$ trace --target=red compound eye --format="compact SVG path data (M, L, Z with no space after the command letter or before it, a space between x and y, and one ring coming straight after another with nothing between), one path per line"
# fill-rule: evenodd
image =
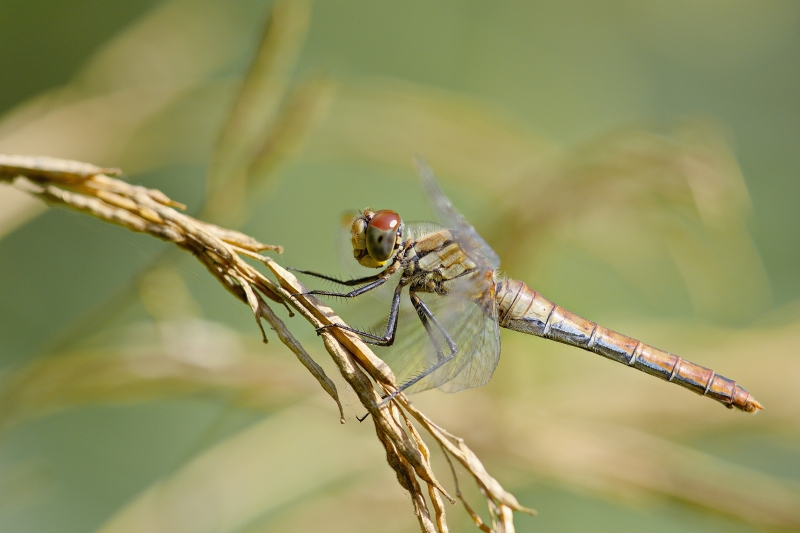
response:
M381 210L376 212L369 222L369 226L377 229L381 231L390 231L397 230L401 222L401 218L396 212L389 210Z
M395 251L395 246L398 239L397 232L401 224L401 220L399 216L396 212L388 210L382 210L376 212L370 220L366 230L366 246L368 254L374 259L379 262L387 261Z

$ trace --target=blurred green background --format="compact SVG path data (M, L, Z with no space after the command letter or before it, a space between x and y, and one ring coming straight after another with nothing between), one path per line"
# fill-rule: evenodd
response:
M264 54L256 54L273 3L199 0L35 3L7 0L0 4L0 152L58 156L123 168L132 182L155 187L189 206L189 212L285 247L282 264L348 275L337 259L335 228L343 211L371 206L398 210L408 221L431 218L410 161L416 152L427 156L451 198L502 256L504 269L570 310L734 378L767 407L757 418L728 412L712 402L578 350L505 332L503 358L490 385L455 395L432 391L413 397L439 424L466 438L494 476L540 517L517 517L519 531L744 531L800 529L800 245L800 4L792 1L435 2L285 2L269 32ZM364 409L338 380L348 422L340 427L335 407L277 339L262 347L248 309L234 301L192 260L158 242L65 210L48 210L0 187L0 336L3 369L0 403L0 531L416 531L411 505L396 482L370 427L354 420ZM335 373L312 330L297 318L286 322L331 376ZM335 303L347 320L367 326L376 306ZM475 531L463 508L447 506L452 531ZM446 465L439 459L439 478L452 487ZM462 487L475 506L481 499L473 487ZM239 90L251 64L253 83Z

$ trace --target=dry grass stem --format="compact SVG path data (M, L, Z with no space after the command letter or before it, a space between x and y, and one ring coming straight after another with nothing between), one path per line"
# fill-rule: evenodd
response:
M281 154L276 152L275 145L292 144L292 140L303 134L293 130L287 137L284 127L274 125L285 113L282 103L291 84L291 75L305 38L310 19L310 5L302 0L277 1L273 7L256 54L221 131L214 150L207 180L208 200L204 211L211 220L241 222L248 194L252 193L250 166L256 159L279 159ZM296 128L303 128L298 122Z
M296 296L306 290L293 275L269 258L258 253L265 250L281 251L280 247L263 244L244 234L197 220L174 209L183 206L171 200L159 191L133 185L109 176L120 174L118 170L58 159L0 155L0 181L6 181L52 204L62 205L115 224L171 242L192 253L231 294L251 308L266 343L268 339L260 320L264 319L337 404L342 423L344 416L335 386L267 304L269 300L294 309L316 328L324 325L343 322L332 310L310 295ZM405 395L399 393L391 403L383 404L382 397L395 391L397 386L392 370L355 335L334 327L322 332L323 342L345 380L353 389L372 418L376 433L386 452L387 461L394 470L401 487L408 489L422 532L448 532L442 497L456 503L435 476L428 448L412 422L411 417L436 440L442 449L459 461L474 479L486 499L492 523L490 529L464 501L465 507L480 529L486 531L513 532L512 510L534 513L525 508L492 477L462 439L441 428L413 406ZM278 283L266 277L241 257L259 260L270 269Z
M338 405L337 389L273 310L273 301L300 315L314 327L343 322L330 308L311 296L294 297L306 288L262 251L282 251L232 229L249 219L265 190L275 185L285 163L302 151L302 161L315 164L366 162L389 169L406 168L410 154L424 150L444 179L458 176L460 189L482 196L493 211L479 223L513 278L548 280L565 249L588 253L625 277L647 302L661 302L676 289L684 292L701 316L747 324L771 305L768 277L747 227L750 205L744 180L723 131L705 121L684 121L652 131L625 127L575 147L564 147L534 133L498 108L465 96L393 78L296 79L297 61L311 23L309 0L276 0L250 66L235 94L227 89L207 101L224 65L247 51L228 7L204 11L184 2L178 10L154 11L146 25L119 35L62 93L79 99L43 100L0 124L7 146L45 146L39 152L68 153L90 161L115 161L133 173L166 167L175 163L208 164L206 195L194 219L174 210L184 207L159 192L116 180L121 170L58 159L0 155L0 179L41 198L174 243L193 254L234 297L249 306L264 338L266 322ZM677 442L720 435L749 439L758 431L779 443L782 435L797 436L799 320L796 310L781 309L764 319L763 327L739 331L698 326L693 341L638 319L620 331L645 330L695 360L747 382L769 396L770 412L746 425L691 397L584 359L550 343L511 336L503 340L503 362L490 385L466 395L440 397L422 414L402 395L380 409L381 397L397 389L391 369L356 336L333 327L322 334L323 345L368 412L396 479L408 492L422 531L447 531L444 500L453 501L435 477L427 444L437 443L448 462L472 478L487 501L488 513L468 504L455 478L454 494L480 531L513 531L512 510L526 511L488 472L463 440L430 421L431 413L480 449L484 462L513 465L506 482L525 486L534 478L615 502L675 501L768 528L800 528L800 491L790 478L755 468L750 461L728 461ZM288 358L275 358L257 343L244 350L220 324L200 320L202 310L189 293L175 297L175 279L158 280L181 253L170 247L100 308L83 317L57 340L61 357L39 359L16 375L0 398L0 427L78 405L139 401L202 393L248 409L268 410L293 403L316 387ZM299 429L284 418L228 457L214 451L211 479L224 479L242 464L241 448L253 453L244 468L270 463L262 441L278 450L312 430L338 458L315 458L351 476L365 464L353 464L353 446L326 442L331 436L352 437L360 432L345 432L309 411L298 414ZM346 531L398 528L381 487L308 495L292 512L303 530L330 529L327 516L347 509ZM137 294L155 322L126 333L136 341L88 352L71 347L89 331L96 332ZM5 203L3 234L40 211L37 201L18 194ZM171 502L157 483L143 498L159 493L157 515L179 509L196 485L177 483ZM240 495L270 487L237 471ZM159 62L144 61L157 38ZM181 143L164 142L164 131L180 133ZM577 291L598 277L569 283ZM324 479L312 468L309 488ZM264 501L282 505L268 489ZM269 278L252 267L265 264Z

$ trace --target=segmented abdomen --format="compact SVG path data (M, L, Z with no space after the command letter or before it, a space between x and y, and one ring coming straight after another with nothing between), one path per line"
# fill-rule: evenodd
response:
M581 348L682 386L704 396L708 396L731 408L736 408L748 412L755 412L763 408L749 392L728 378L717 374L712 370L695 364L674 355L610 330L570 312L548 300L521 281L509 280L497 284L496 297L498 304L500 325L509 329L546 338Z

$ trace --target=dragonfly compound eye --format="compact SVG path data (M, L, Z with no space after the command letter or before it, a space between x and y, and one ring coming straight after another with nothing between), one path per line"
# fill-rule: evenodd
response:
M401 225L401 221L400 217L396 212L388 210L382 210L376 212L369 222L366 231L366 245L367 251L371 257L377 261L382 262L388 260L393 254L398 237L398 231Z

